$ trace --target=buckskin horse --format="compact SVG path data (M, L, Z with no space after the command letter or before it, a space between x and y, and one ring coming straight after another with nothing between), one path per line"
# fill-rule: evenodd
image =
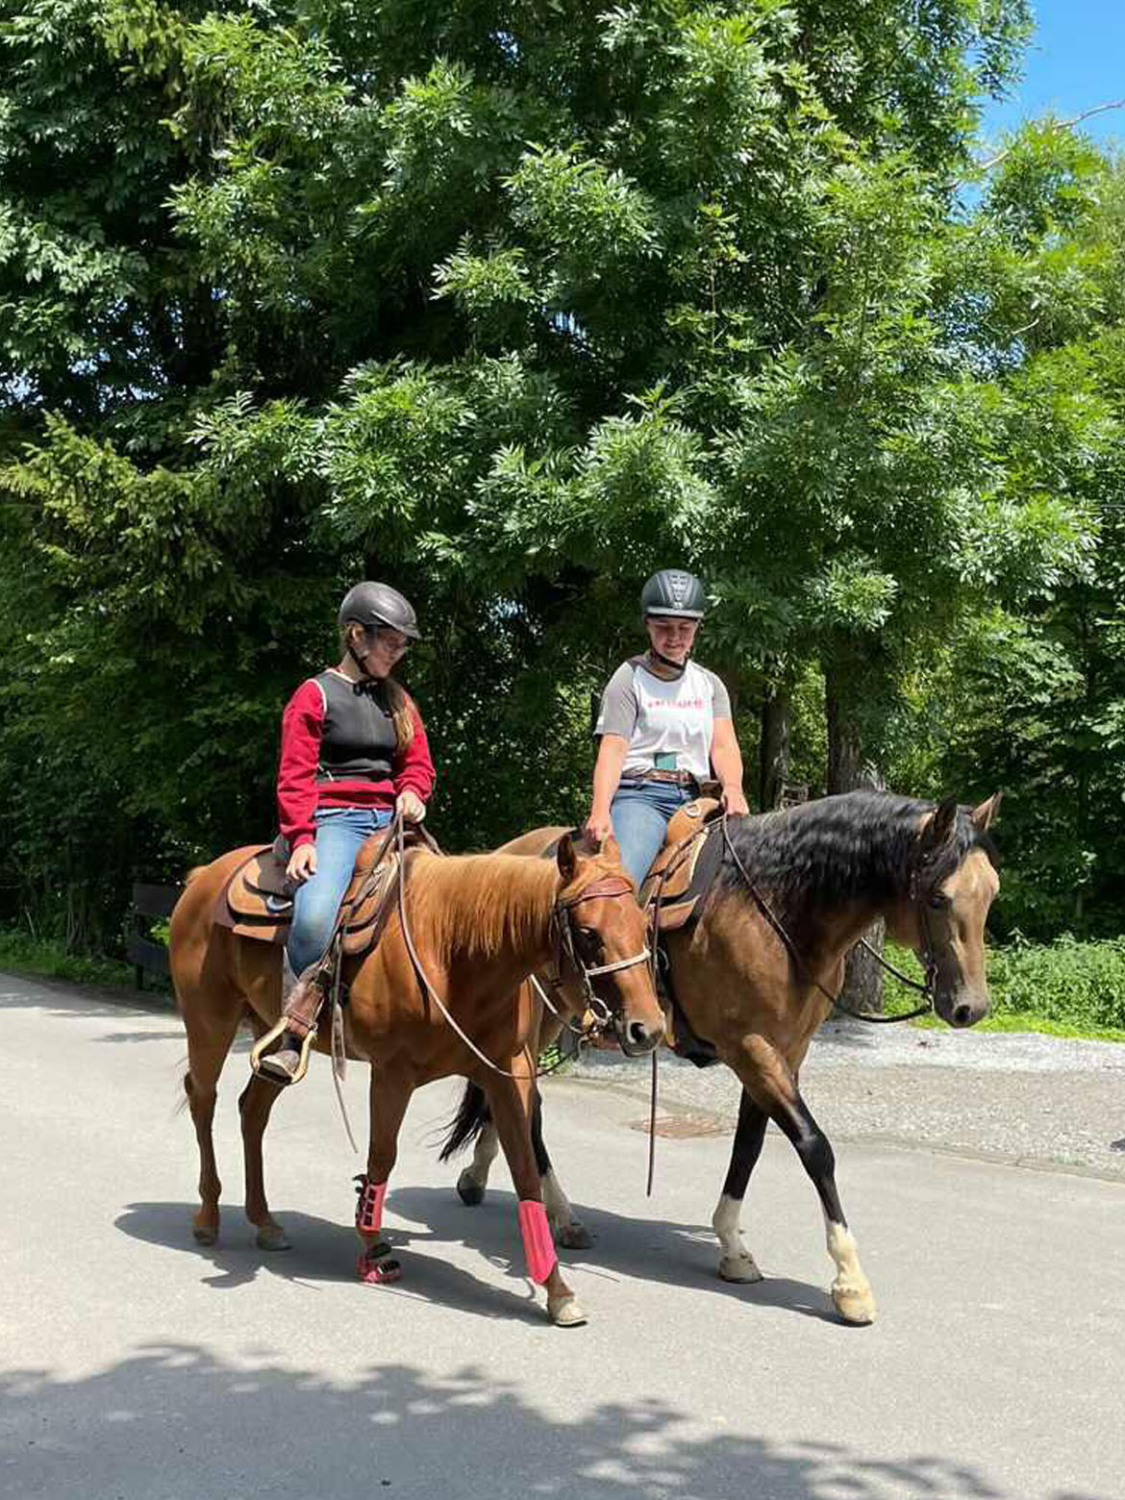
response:
M367 1283L391 1279L398 1270L380 1236L383 1203L401 1124L413 1090L435 1079L461 1074L474 1082L488 1102L516 1186L521 1234L531 1280L546 1286L549 1316L559 1326L585 1322L585 1314L562 1277L544 1210L528 1122L536 1094L536 1055L528 1046L534 1019L523 978L561 950L611 1017L624 1051L636 1055L654 1048L665 1023L649 972L646 927L614 843L589 857L564 838L550 863L502 853L444 858L422 849L408 855L408 878L378 943L346 975L350 993L344 1013L348 1054L371 1063L369 1152L355 1221L364 1249L356 1269ZM255 850L235 850L192 872L170 922L170 968L188 1039L188 1066L184 1081L201 1155L200 1207L193 1220L196 1240L209 1245L218 1238L220 1184L211 1137L217 1081L242 1019L261 1037L279 1019L281 1001L281 948L238 935L215 920L229 878ZM246 1213L264 1249L288 1249L285 1233L269 1211L264 1184L261 1141L279 1088L262 1076L252 1076L239 1100L246 1172ZM329 1051L328 1038L317 1038L317 1050Z
M971 810L951 798L938 805L887 793L858 791L812 801L781 812L728 821L721 865L692 925L664 935L673 992L691 1028L737 1075L743 1087L730 1164L712 1223L720 1244L719 1275L728 1281L752 1283L763 1277L740 1231L741 1205L771 1119L794 1147L820 1198L835 1275L830 1294L841 1319L854 1325L873 1322L877 1307L836 1189L834 1151L801 1094L798 1079L808 1046L841 989L847 953L876 918L884 918L888 936L918 952L927 976L926 989L936 1013L953 1027L968 1027L986 1015L989 1000L985 974L984 925L999 884L989 829L999 805L999 793ZM477 1136L475 1159L459 1178L458 1191L468 1205L481 1202L497 1144L485 1098L469 1086L443 1152L443 1158ZM533 1135L552 1219L561 1243L589 1244L551 1170L537 1115ZM503 846L508 852L542 856L564 830L545 827ZM543 1044L557 1034L561 1021L544 1017ZM580 996L566 983L562 993L569 1007L581 1009Z

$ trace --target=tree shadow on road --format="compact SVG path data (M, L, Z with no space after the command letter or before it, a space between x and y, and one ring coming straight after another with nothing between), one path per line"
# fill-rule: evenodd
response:
M615 1500L627 1495L653 1500L922 1500L1032 1500L1000 1489L975 1468L926 1453L888 1460L833 1443L773 1440L724 1430L724 1413L704 1427L663 1402L568 1389L565 1363L559 1369L560 1413L531 1404L516 1385L469 1363L441 1377L400 1361L397 1351L346 1379L334 1379L262 1347L229 1360L196 1343L145 1346L108 1369L72 1380L40 1369L0 1375L0 1460L9 1494L68 1500L77 1493L120 1500L171 1500L210 1495L289 1497L362 1495L444 1500L448 1497L514 1500L531 1496ZM577 1349L573 1336L546 1331L544 1338Z

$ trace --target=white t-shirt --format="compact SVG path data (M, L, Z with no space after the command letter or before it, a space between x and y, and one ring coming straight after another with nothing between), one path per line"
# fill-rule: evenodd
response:
M689 660L682 675L669 681L653 674L639 658L621 664L606 686L594 734L616 734L629 741L621 775L654 769L661 755L663 768L689 772L701 778L710 777L714 719L731 717L730 699L721 680L713 673ZM666 757L674 757L673 765L666 764Z

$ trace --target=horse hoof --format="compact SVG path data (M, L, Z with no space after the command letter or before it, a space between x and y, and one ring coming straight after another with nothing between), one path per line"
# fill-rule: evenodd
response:
M196 1243L203 1246L212 1246L218 1241L218 1227L213 1225L203 1225L195 1224L193 1228L193 1236Z
M377 1257L372 1255L370 1251L360 1254L356 1263L356 1270L359 1280L366 1285L379 1285L393 1283L401 1279L402 1272L400 1263L385 1252L390 1248L383 1243L375 1247L380 1253Z
M764 1280L764 1275L758 1267L752 1255L745 1253L740 1255L722 1257L718 1268L720 1278L731 1283L746 1284L755 1284Z
M587 1315L576 1297L571 1294L557 1298L548 1298L548 1312L553 1325L560 1327L574 1327L584 1325L587 1321Z
M574 1250L582 1250L593 1248L594 1238L590 1231L581 1223L575 1221L565 1225L559 1226L555 1233L555 1240L558 1247Z
M870 1289L862 1288L833 1286L831 1293L832 1301L842 1321L852 1326L866 1326L875 1322L877 1314L875 1301Z
M483 1202L485 1195L485 1187L473 1175L470 1168L466 1168L461 1174L457 1182L457 1190L462 1202L467 1206L478 1206Z
M282 1227L277 1222L258 1227L256 1238L257 1247L262 1250L269 1251L285 1251L292 1248L291 1243Z

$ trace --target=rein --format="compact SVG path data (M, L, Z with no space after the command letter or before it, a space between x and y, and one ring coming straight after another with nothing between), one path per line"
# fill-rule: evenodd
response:
M556 931L561 953L570 959L582 982L588 1006L594 1013L598 1030L613 1020L612 1012L594 992L591 979L604 974L615 973L647 961L650 955L647 946L638 955L599 966L586 966L575 948L571 911L585 900L622 896L632 891L632 883L619 877L609 876L595 882L565 902L555 900L550 923ZM535 1068L528 1074L515 1074L501 1067L480 1050L454 1018L430 981L416 949L406 912L405 891L404 827L402 817L397 814L385 844L394 836L399 857L397 875L397 905L403 937L415 973L426 994L436 1005L445 1021L470 1051L494 1073L507 1078L523 1081L541 1076ZM531 980L542 997L547 998L533 974Z
M728 826L728 816L724 813L720 819L725 847L757 906L779 938L799 972L803 973L832 1005L850 1017L872 1024L896 1024L933 1012L933 986L936 970L929 924L924 899L915 895L925 941L925 980L921 985L907 976L886 960L862 937L856 946L863 946L885 970L925 997L926 1002L903 1014L887 1015L853 1009L831 994L810 971L783 925L759 891L733 845Z

